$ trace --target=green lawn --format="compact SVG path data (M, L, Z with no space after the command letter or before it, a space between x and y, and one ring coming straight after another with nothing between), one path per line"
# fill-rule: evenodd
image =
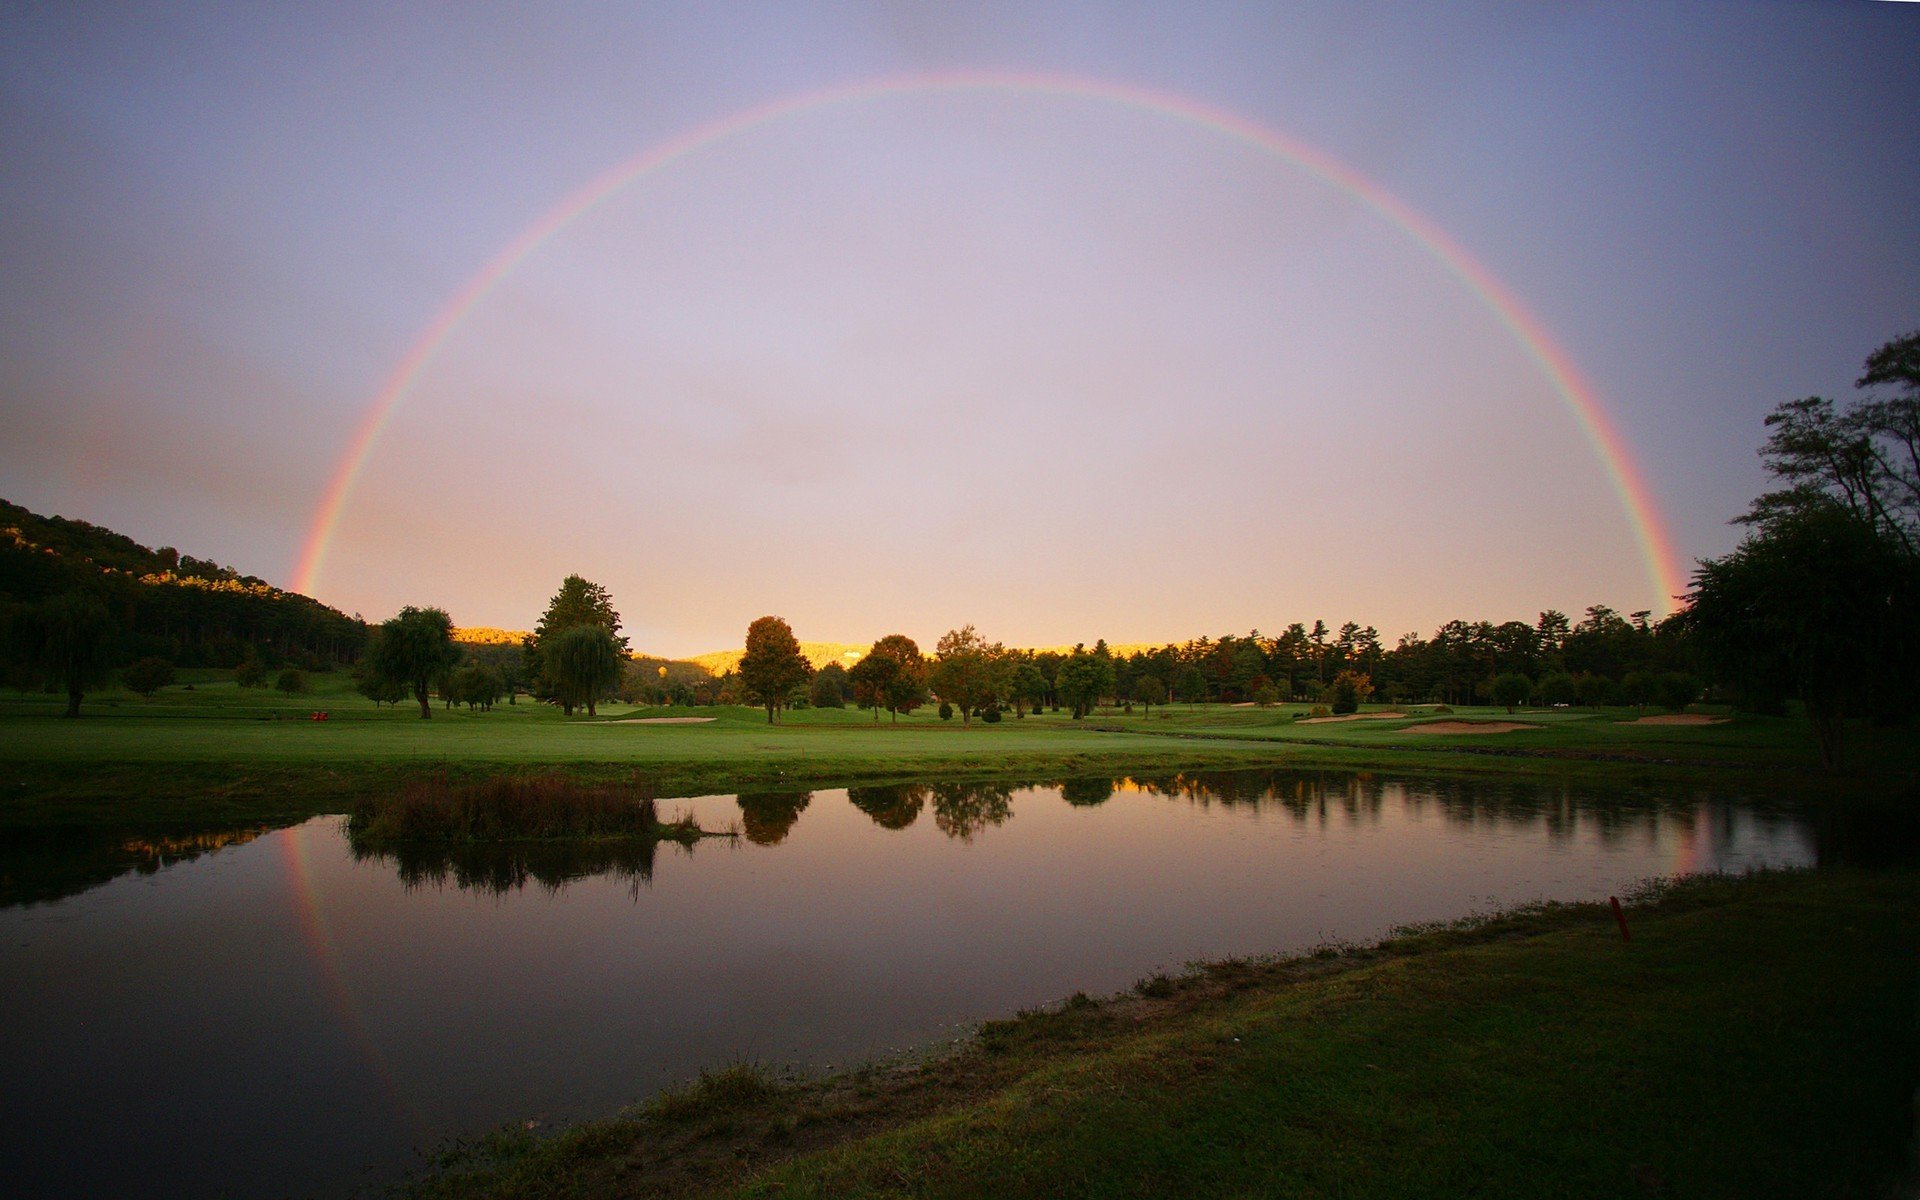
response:
M111 691L88 698L80 720L63 720L56 697L0 692L0 829L52 824L290 819L340 808L357 793L389 784L399 773L477 774L507 769L555 768L591 779L635 779L664 797L774 785L825 785L939 774L1056 778L1075 774L1272 764L1553 775L1601 785L1712 780L1733 790L1835 788L1883 792L1894 777L1911 781L1917 760L1906 731L1859 730L1854 738L1858 768L1837 782L1817 776L1811 734L1799 719L1739 716L1725 724L1694 727L1635 726L1633 710L1454 711L1446 720L1515 720L1541 726L1534 731L1468 736L1418 735L1407 731L1433 714L1329 724L1297 722L1305 707L1173 706L1149 714L1102 711L1084 723L1053 713L964 728L927 710L878 724L859 710L802 709L769 726L762 711L741 707L639 710L611 703L595 719L527 701L482 712L437 708L425 722L412 706L377 707L355 693L344 673L316 675L308 695L288 696L200 673L148 699ZM643 725L623 721L633 716L714 718L703 725Z
M968 1048L924 1064L787 1084L738 1068L634 1113L543 1138L506 1132L417 1187L423 1197L576 1197L682 1195L837 1197L1483 1196L1800 1198L1884 1195L1905 1166L1920 1045L1914 948L1920 941L1920 876L1826 872L1681 883L1661 900L1630 906L1633 942L1621 943L1603 906L1556 907L1394 941L1374 950L1274 964L1225 963L1127 995L988 1025Z

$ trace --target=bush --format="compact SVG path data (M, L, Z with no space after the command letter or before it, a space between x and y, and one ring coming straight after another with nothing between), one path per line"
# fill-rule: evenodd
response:
M1436 715L1451 715L1453 711L1450 706L1444 704L1440 704L1434 706L1431 712Z
M151 696L161 688L172 682L174 670L173 665L165 659L150 657L141 659L122 671L122 681L127 688L143 696Z
M1524 703L1532 693L1533 684L1530 678L1518 672L1508 672L1496 676L1492 683L1492 700L1495 705L1505 707L1510 714L1517 705Z
M258 659L250 655L234 668L235 682L242 688L252 688L261 686L265 683L266 669Z
M997 704L990 704L979 713L983 721L990 724L1002 721L1002 711Z
M1577 686L1574 677L1565 671L1549 673L1540 682L1536 690L1536 697L1540 703L1549 706L1571 705L1577 700Z
M938 712L939 718L944 721L950 721L954 715L954 711L952 706L949 702L943 701L939 705Z
M1616 700L1617 690L1613 682L1604 676L1588 674L1577 677L1575 684L1576 697L1579 704L1588 707L1599 707L1612 704Z
M1683 710L1699 698L1701 686L1698 680L1689 674L1675 672L1661 675L1655 682L1654 691L1661 706L1674 711Z
M1309 718L1322 718L1334 715L1331 709L1325 705L1314 705L1309 713Z
M305 672L295 668L290 668L279 673L275 686L281 692L289 695L302 694L309 690Z

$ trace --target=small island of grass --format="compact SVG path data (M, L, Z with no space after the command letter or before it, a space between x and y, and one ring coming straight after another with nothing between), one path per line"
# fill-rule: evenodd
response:
M562 840L612 840L673 841L686 846L709 836L733 836L730 832L703 831L689 813L662 822L653 798L630 786L585 783L560 773L455 780L437 776L409 781L396 790L360 798L349 815L348 832L355 843L368 846L426 843L472 844Z

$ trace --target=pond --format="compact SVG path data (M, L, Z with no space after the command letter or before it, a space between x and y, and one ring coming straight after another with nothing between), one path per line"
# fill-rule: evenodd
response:
M1528 784L1399 780L1358 774L1251 771L1026 786L946 784L707 797L661 804L743 836L646 853L604 846L456 856L357 854L338 818L191 837L0 843L0 1195L330 1195L391 1181L449 1138L474 1136L506 1122L556 1122L605 1113L716 1066L745 1059L823 1069L961 1037L974 1022L1085 992L1108 993L1194 960L1290 952L1540 899L1602 900L1649 876L1813 864L1822 854L1812 827L1793 815L1723 798L1675 793L1608 798Z

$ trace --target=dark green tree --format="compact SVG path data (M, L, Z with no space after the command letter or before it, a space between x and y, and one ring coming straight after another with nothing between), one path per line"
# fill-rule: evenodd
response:
M51 596L38 606L31 623L37 646L35 657L47 685L65 692L67 699L66 718L77 718L85 691L106 681L109 673L109 652L115 628L103 603L91 597L76 592Z
M1517 672L1505 672L1493 678L1491 690L1493 703L1506 708L1510 715L1517 706L1526 702L1533 692L1533 682L1527 675Z
M1910 691L1920 625L1920 575L1914 558L1859 510L1834 502L1776 511L1730 555L1700 562L1682 621L1715 677L1730 684L1744 703L1764 705L1790 696L1802 700L1812 724L1822 764L1835 769L1843 760L1843 723L1847 717L1890 712Z
M128 689L148 698L173 681L174 671L173 663L157 657L145 657L127 667L121 673L123 683Z
M1091 713L1101 697L1112 690L1114 683L1113 666L1109 657L1088 651L1078 644L1060 668L1056 683L1060 697L1069 707L1074 718L1080 720Z
M554 698L569 717L577 707L585 707L589 716L597 716L597 701L620 681L625 656L616 637L606 627L596 624L579 624L549 635L542 651L543 671Z
M452 623L447 613L442 609L406 606L399 614L378 626L367 653L366 667L369 672L403 684L417 700L423 720L432 718L430 698L435 680L459 662L460 653L452 638Z
M846 668L837 663L830 663L816 672L809 688L809 702L816 708L844 708L849 688L849 674Z

